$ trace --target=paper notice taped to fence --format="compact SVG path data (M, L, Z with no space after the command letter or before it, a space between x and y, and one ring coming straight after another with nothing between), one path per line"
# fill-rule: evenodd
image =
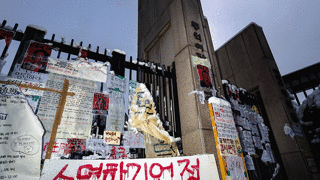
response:
M64 75L56 74L49 74L47 83L45 87L52 89L61 90L63 86L64 80L65 78L69 80L70 84L68 92L73 92L76 94L73 96L67 96L66 102L62 116L61 123L58 128L57 133L57 138L75 138L84 139L88 138L91 130L92 120L92 110L94 93L97 91L97 86L96 82ZM50 137L56 112L60 97L60 94L55 93L47 91L44 91L41 99L37 115L39 117L46 129L46 137Z
M8 85L0 84L0 179L19 179L28 180L39 179L40 173L41 152L42 142L42 137L44 130L39 120L28 104L26 98L21 92L18 86L14 85Z
M81 78L89 80L102 82L105 83L107 79L107 72L108 66L105 64L93 62L81 61L80 60L76 61L70 61L61 59L57 59L49 57L48 59L48 63L46 71L53 73L67 75L69 76Z

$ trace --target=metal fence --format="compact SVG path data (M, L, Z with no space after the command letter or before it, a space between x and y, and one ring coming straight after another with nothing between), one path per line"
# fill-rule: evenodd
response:
M152 95L155 103L157 114L158 112L161 120L162 120L164 127L169 133L171 135L175 137L181 137L180 119L178 99L178 94L176 82L175 63L173 63L171 67L158 64L143 60L134 60L131 56L129 61L124 60L126 55L114 51L111 56L107 55L107 50L106 48L102 54L99 50L99 46L98 45L95 52L91 50L91 44L89 44L88 49L87 58L96 62L110 62L112 71L114 71L116 75L124 76L126 71L129 71L129 80L135 80L141 83L145 83ZM57 58L60 58L62 52L67 54L67 60L72 60L71 55L78 56L80 48L75 45L73 38L69 44L62 40L60 42L55 39L55 34L52 35L51 39L44 39L45 33L29 27L29 25L24 32L16 32L18 26L17 22L11 31L15 31L14 41L21 41L8 75L13 71L15 64L22 62L30 40L33 40L42 43L51 43L53 48L58 49ZM8 45L4 47L1 57L4 57L8 49ZM1 28L5 27L7 22L5 19L0 26ZM83 46L83 42L81 41L79 46ZM103 86L101 86L101 93L103 90Z

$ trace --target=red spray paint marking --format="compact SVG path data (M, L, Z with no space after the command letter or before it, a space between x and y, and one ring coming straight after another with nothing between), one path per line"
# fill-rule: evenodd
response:
M145 180L148 180L148 174L147 167L147 163L144 163L145 175Z
M72 177L70 177L63 175L63 173L66 169L68 166L68 164L66 164L61 170L54 178L53 180L61 179L66 180L74 180L74 178Z
M131 179L134 180L135 180L136 176L137 176L141 169L141 165L140 165L136 163L130 163L126 164L127 168L127 170L123 169L123 163L124 165L123 161L121 161L120 166L120 180L123 180L123 174L127 174L127 178L129 175L129 167L133 167L133 166L137 167L137 171L135 173L133 178Z
M77 175L77 179L81 180L90 179L92 176L93 174L98 179L100 178L103 166L103 162L102 164L101 162L99 167L95 167L95 168L90 164L83 165L78 168ZM83 175L82 174L82 169L84 169L88 171L88 173Z
M171 178L172 178L174 174L173 171L173 165L171 162L169 166L164 167L160 164L158 163L154 163L150 166L149 173L152 178L157 178L159 179L162 175L164 171L164 170L168 170L170 172ZM160 173L158 174L154 174L153 171L154 166L158 166L160 169Z
M191 168L193 169L188 168L189 164L190 164L190 160L189 159L179 160L177 162L179 166L183 163L185 162L186 164L184 168L180 174L182 180L183 180L183 176L186 170L189 174L193 175L186 180L200 180L200 170L199 172L200 165L198 157L196 160L197 164L195 165L191 165ZM197 177L194 177L195 173L196 170L197 172Z
M118 164L114 163L108 163L107 165L106 163L107 169L103 170L103 175L104 173L103 180L106 180L107 176L110 174L112 178L112 180L115 180L115 176L117 171Z

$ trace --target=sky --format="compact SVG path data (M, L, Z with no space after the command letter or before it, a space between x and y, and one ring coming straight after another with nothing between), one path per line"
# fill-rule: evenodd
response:
M315 63L319 62L320 48L320 1L316 0L270 0L266 1L260 0L226 0L222 1L202 0L201 2L204 14L208 20L215 50L220 47L251 22L254 22L262 27L279 69L282 75L284 75ZM99 46L100 50L106 48L111 50L118 49L125 51L127 55L127 60L131 56L135 59L137 56L138 0L57 0L53 1L45 0L0 0L1 4L0 9L0 22L5 19L8 25L13 27L15 23L19 24L18 28L24 31L27 25L32 24L46 28L47 32L46 39L51 39L52 34L55 34L56 40L61 40L60 36L65 36L65 40L70 43L72 38L76 42L83 41L83 45L86 46L90 43L94 47ZM8 50L9 55L6 59L7 63L2 73L7 73L19 44L14 40ZM0 50L4 49L4 41L0 41ZM61 58L66 58L67 54L62 54Z

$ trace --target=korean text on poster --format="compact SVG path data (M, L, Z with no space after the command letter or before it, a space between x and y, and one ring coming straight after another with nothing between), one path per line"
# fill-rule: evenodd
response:
M57 138L77 138L84 139L88 138L91 130L92 120L92 105L94 94L97 90L96 82L64 75L54 74L49 74L47 82L46 87L52 89L61 90L63 86L64 80L65 78L69 80L70 84L68 92L73 92L76 94L73 96L67 96L66 102L63 113L61 123L58 128L57 134ZM42 122L46 129L46 137L50 137L51 131L53 124L60 96L59 94L52 92L48 92L44 92L40 102L38 111L37 115Z
M114 145L120 145L121 132L111 131L104 131L104 143Z
M51 54L52 46L45 44L33 41L30 41L30 42L29 46L22 63L21 68L37 72L45 72L46 68L47 68L48 58Z
M42 73L31 71L24 69L22 69L20 64L16 64L14 69L13 69L12 73L10 77L13 78L15 78L21 80L30 81L34 82L43 83L45 84L47 79L48 74Z
M95 62L79 61L81 60L75 61L70 61L61 59L57 59L49 57L48 60L48 65L46 70L49 72L53 73L66 75L85 79L89 80L102 82L106 82L107 78L107 71L108 67L107 64L104 64Z
M40 175L40 166L41 156L42 138L44 130L36 115L33 112L24 96L17 85L8 85L0 84L0 179L25 179L23 180L39 179Z

